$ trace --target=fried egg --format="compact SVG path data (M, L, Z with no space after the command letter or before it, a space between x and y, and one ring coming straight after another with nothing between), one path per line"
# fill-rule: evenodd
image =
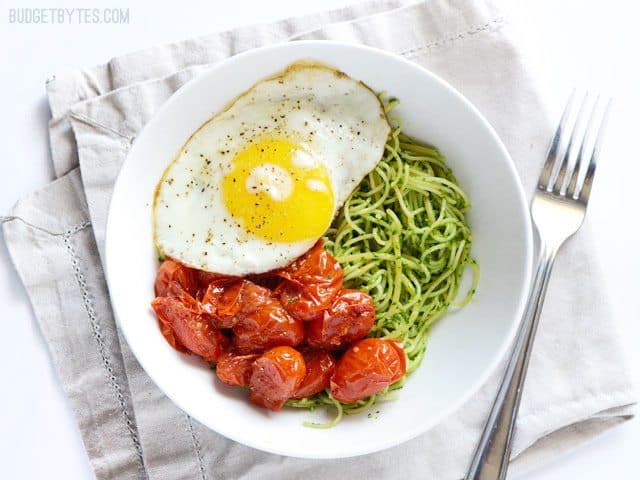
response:
M381 158L390 129L384 109L375 93L365 85L338 71L322 65L297 62L278 75L259 82L199 128L184 145L159 182L153 207L156 244L160 252L194 268L229 275L242 275L265 272L288 264L308 250L325 232L341 206L367 173L373 169Z

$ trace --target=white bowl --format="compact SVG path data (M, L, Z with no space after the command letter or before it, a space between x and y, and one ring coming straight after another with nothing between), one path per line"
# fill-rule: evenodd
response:
M106 232L106 264L107 278L116 318L136 358L161 390L184 411L223 436L255 448L283 455L312 458L332 458L353 456L385 449L424 433L459 408L491 374L511 342L523 309L529 283L532 253L532 237L525 195L508 152L486 120L461 94L430 72L398 56L370 48L324 41L305 41L277 45L242 53L211 68L177 91L140 133L122 168L113 193ZM375 88L400 99L396 113L402 118L405 132L437 146L446 156L463 189L469 194L473 206L468 218L474 235L473 254L480 264L481 277L474 301L459 311L445 315L433 329L423 365L411 375L395 401L376 404L371 419L365 413L348 417L331 430L303 427L303 421L329 418L322 412L309 412L286 408L275 414L250 405L243 390L222 385L208 366L171 348L162 336L150 307L157 264L152 238L152 202L155 187L163 171L192 132L235 97L261 79L280 71L293 61L311 58L335 67Z

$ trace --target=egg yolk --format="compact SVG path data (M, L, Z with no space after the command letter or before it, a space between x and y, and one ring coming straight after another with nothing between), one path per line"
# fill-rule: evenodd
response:
M318 238L326 231L331 221L334 209L334 197L328 172L324 166L306 149L287 140L271 139L251 144L233 158L230 172L224 176L222 188L224 201L228 210L244 229L261 238L275 242L292 242Z

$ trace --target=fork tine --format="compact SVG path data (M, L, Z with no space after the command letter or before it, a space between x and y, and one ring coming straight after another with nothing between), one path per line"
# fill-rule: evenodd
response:
M585 129L582 141L570 175L570 181L567 187L566 195L571 198L575 196L576 189L582 166L586 164L589 153L586 152L588 142L593 138L594 132L598 130L600 124L595 121L599 118L597 114L600 101L600 95L598 95L591 109L588 123ZM599 119L601 122L602 118Z
M579 193L579 200L585 204L588 202L591 190L596 167L604 136L604 131L607 123L611 105L611 99L609 99L603 113L598 131L585 177L581 190Z
M581 126L584 122L584 120L590 95L587 92L582 98L580 108L575 120L564 155L561 161L552 191L556 194L561 194L562 188L569 165L572 154L573 146L574 142L579 141L578 137L580 133Z
M555 162L558 155L558 151L564 132L568 127L567 123L571 113L574 109L576 91L574 88L568 100L553 138L548 151L546 160L540 175L538 183L538 189L543 190L547 190Z

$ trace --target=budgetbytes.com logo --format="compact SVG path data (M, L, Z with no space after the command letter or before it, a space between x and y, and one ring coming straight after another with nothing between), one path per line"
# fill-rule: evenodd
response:
M67 24L130 24L130 12L129 8L29 8L19 7L19 8L8 8L8 23L13 24L42 24L46 25Z

